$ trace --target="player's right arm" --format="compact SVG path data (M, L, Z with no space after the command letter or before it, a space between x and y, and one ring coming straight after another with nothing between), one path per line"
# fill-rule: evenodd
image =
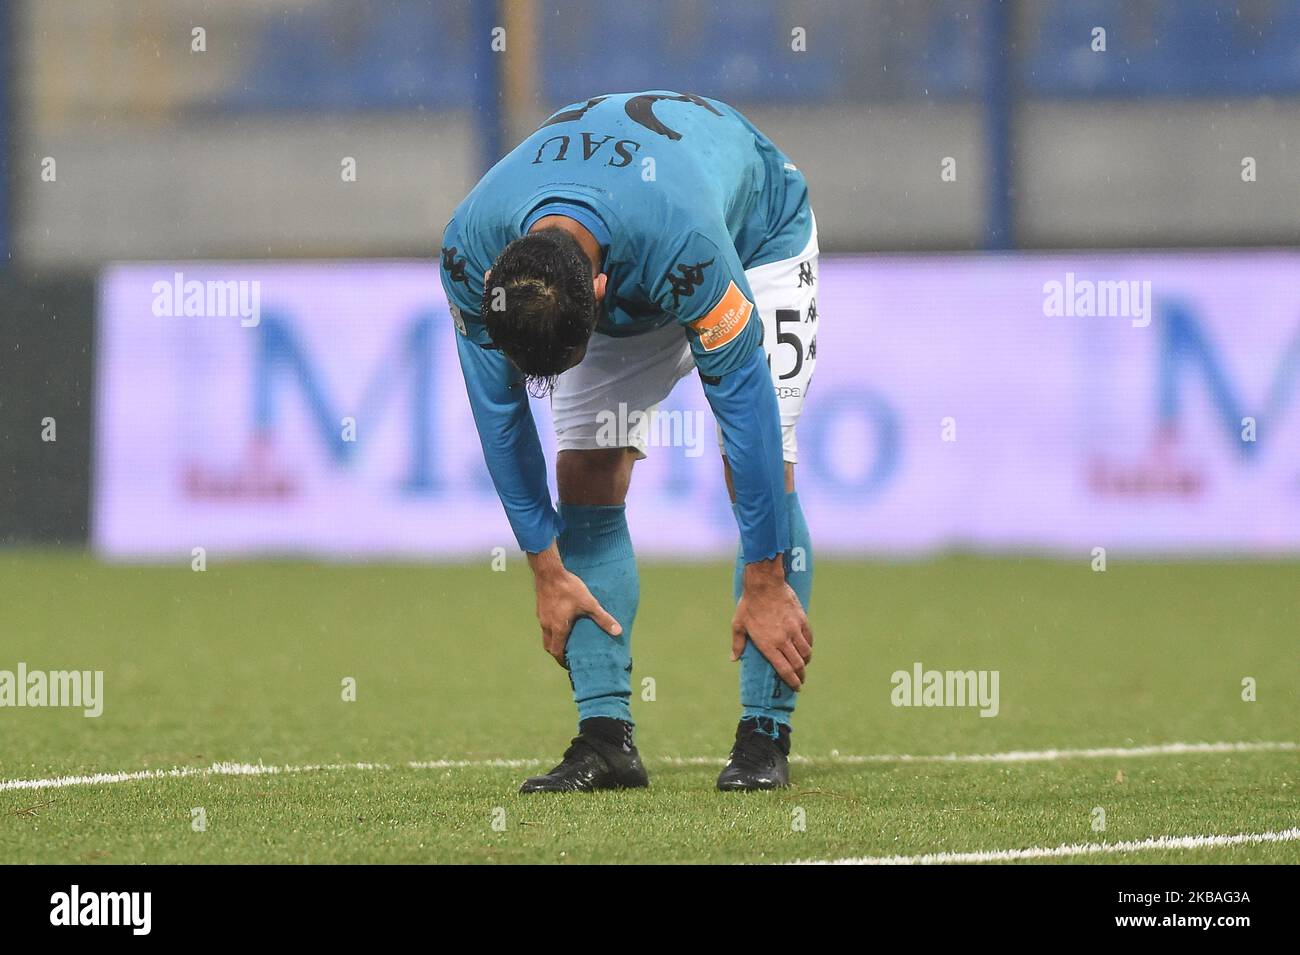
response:
M498 352L486 349L462 335L457 335L457 348L471 409L489 473L520 548L531 554L543 552L553 545L559 530L558 516L551 503L544 458L522 381L507 359Z
M494 349L480 316L483 275L470 261L460 242L455 219L446 228L441 255L440 276L456 330L456 344L469 402L488 470L521 550L536 554L551 546L559 532L558 517L551 503L544 458L521 377L504 355Z
M453 222L444 237L440 275L456 329L457 350L472 413L490 475L520 548L527 553L535 581L538 618L545 650L564 666L564 650L574 619L587 615L614 637L621 633L621 626L598 603L581 580L563 567L555 541L562 527L551 501L544 457L521 376L505 356L494 349L479 316L482 277L472 275L461 249L450 239L455 235Z

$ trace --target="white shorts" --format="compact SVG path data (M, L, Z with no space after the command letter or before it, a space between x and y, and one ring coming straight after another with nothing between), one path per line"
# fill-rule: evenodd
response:
M644 459L655 417L649 413L668 396L675 384L693 370L694 362L685 330L674 323L644 334L620 338L593 333L583 361L560 376L551 398L558 450L583 450L613 447L631 447ZM818 248L815 219L808 243L798 256L745 270L763 326L763 342L780 408L784 461L797 462L796 425L816 363Z

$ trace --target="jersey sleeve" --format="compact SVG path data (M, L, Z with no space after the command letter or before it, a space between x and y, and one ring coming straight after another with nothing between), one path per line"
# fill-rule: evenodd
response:
M440 279L447 298L452 319L458 332L477 345L484 346L492 344L481 318L480 307L483 291L483 271L473 268L457 221L453 218L446 227L440 252Z
M449 243L454 222L445 234L442 255L441 278L456 329L456 344L468 398L487 467L518 543L522 550L535 554L548 548L560 531L559 519L551 500L544 457L525 390L517 372L501 352L493 350L475 302L482 295L480 274L477 283L458 259L459 248Z
M754 307L754 299L738 257L730 241L717 242L699 232L692 232L666 256L668 265L651 291L651 297L662 310L673 315L686 330L700 375L716 377L742 366L753 351L760 350L762 328Z
M672 266L653 295L661 308L675 315L688 334L704 391L722 433L725 453L731 468L743 557L747 563L773 558L789 549L788 509L785 504L784 470L779 411L762 345L762 324L740 262L731 243L716 243L694 232L673 257Z

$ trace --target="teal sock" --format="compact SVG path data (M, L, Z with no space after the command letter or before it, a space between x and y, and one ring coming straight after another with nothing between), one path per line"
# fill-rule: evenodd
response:
M608 717L632 723L630 708L632 660L630 650L632 627L639 600L639 580L623 506L583 506L560 503L559 514L565 525L557 543L565 568L582 579L595 598L622 625L622 635L613 638L587 617L576 620L565 648L568 670L580 721L595 717Z
M796 704L797 694L781 680L773 667L751 642L747 641L740 662L740 696L742 707L742 719L765 717L788 726ZM784 563L786 578L807 612L810 606L812 588L813 560L810 534L796 492L787 492L786 497L789 519L791 549L786 555ZM738 601L742 593L744 564L743 557L738 549L733 584L734 599Z

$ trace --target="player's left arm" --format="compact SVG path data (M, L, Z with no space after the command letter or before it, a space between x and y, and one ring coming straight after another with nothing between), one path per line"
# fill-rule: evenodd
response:
M762 325L739 259L730 243L717 244L696 232L682 245L655 298L686 327L705 394L722 432L724 448L731 470L745 567L743 589L732 625L733 659L738 659L746 637L753 641L787 684L799 690L811 651L812 633L802 606L784 577L783 554L790 547L779 412L762 345Z

